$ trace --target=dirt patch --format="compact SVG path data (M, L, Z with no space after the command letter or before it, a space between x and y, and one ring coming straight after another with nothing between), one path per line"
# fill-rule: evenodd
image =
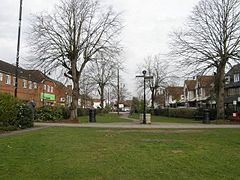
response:
M191 129L182 129L176 130L178 129L174 130L141 130L135 129L129 130L125 129L127 130L112 130L109 129L105 130L97 130L100 132L105 132L120 133L129 133L133 132L133 133L135 132L140 133L138 132L142 133L140 132L148 133L152 133L167 134L174 134L189 133L198 133L203 132L203 130Z
M44 127L37 126L34 127L26 129L18 129L14 131L0 131L0 137L4 137L14 135L21 134L21 133L33 131L43 129L48 127L44 126Z
M141 141L146 142L173 142L176 140L170 139L144 139Z
M172 150L172 153L177 154L181 154L185 151L181 150Z

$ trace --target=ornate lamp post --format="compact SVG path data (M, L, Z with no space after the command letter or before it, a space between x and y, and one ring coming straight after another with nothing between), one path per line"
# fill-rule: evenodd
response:
M143 77L144 81L144 107L143 120L143 124L146 124L146 92L145 94L146 86L146 79L153 79L153 76L146 76L147 71L145 70L143 70L142 73L144 75L140 76L135 76L138 77Z

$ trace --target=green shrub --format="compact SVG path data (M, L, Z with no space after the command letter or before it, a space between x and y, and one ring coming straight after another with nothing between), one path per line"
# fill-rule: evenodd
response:
M165 116L171 117L184 118L190 118L188 119L194 118L196 114L204 115L204 109L199 109L183 108L166 108L164 109L155 109L154 111L154 115ZM216 119L216 109L209 109L210 111L210 119L212 120Z
M164 109L155 109L154 112L155 115L166 116L172 117L183 118L193 118L195 114L197 111L197 109L183 108L168 108Z
M1 126L5 127L10 126L12 126L17 127L18 125L17 121L18 111L16 104L18 103L17 99L12 96L9 94L5 93L1 93L0 96L0 120Z
M18 113L17 119L18 123L18 127L19 127L23 129L33 127L34 110L35 109L31 109L28 105L22 103L17 105Z
M34 120L43 122L48 121L54 121L63 119L63 109L59 107L51 106L44 106L38 109L36 115L36 119Z
M0 93L0 126L2 130L14 130L18 128L28 128L33 126L33 113L31 109L26 105L16 98L15 99L12 95L5 93Z
M89 113L89 109L79 108L77 110L77 115L80 116L87 116Z
M67 108L61 107L62 109L63 115L63 119L69 119L70 117L70 110Z

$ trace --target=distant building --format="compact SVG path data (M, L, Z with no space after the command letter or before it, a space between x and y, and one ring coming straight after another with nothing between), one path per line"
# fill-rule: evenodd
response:
M240 64L238 64L234 66L226 73L225 78L225 102L226 106L233 106L239 107L240 105Z
M36 102L36 106L39 107L43 105L47 105L54 106L58 105L65 106L68 102L71 91L61 83L48 77L48 76L37 70L26 70L22 68L19 68L18 73L18 90L17 97L22 100L27 102L33 100ZM6 62L0 60L0 92L5 92L14 95L15 83L15 66Z
M165 106L176 107L179 105L182 105L183 101L184 103L183 87L174 86L170 86L166 88L164 93L165 101Z
M196 80L185 80L184 83L184 98L185 106L190 107L196 107L196 93L195 89L196 85Z
M212 100L212 98L214 90L214 83L215 77L213 76L197 76L196 79L190 80L185 80L184 83L184 96L185 106L190 107L196 107L209 106L215 104L216 104L214 100Z

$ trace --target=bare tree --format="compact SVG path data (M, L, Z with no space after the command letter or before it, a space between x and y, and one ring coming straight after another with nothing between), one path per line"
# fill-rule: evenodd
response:
M160 55L156 55L154 56L150 56L146 58L145 57L144 64L143 64L139 66L139 69L145 69L147 72L147 76L153 76L153 79L147 80L146 81L146 87L150 90L151 94L151 104L152 110L154 107L155 99L157 96L159 92L159 90L165 88L167 85L171 83L172 76L173 78L172 72L169 71L169 67L167 63L162 59ZM139 84L139 88L143 86L142 81L141 79L138 79Z
M239 56L238 52L240 45L240 0L201 0L197 6L195 7L184 31L175 32L173 37L172 46L172 54L174 53L178 58L182 66L188 69L194 70L194 73L203 73L212 70L216 70L216 83L215 83L217 102L217 115L218 119L224 119L224 93L225 67L233 61L239 61Z
M42 68L53 69L60 67L67 78L71 79L73 86L71 109L71 119L77 118L77 108L79 96L79 79L86 65L91 61L92 61L95 55L100 52L105 53L110 53L113 51L118 51L118 43L117 39L122 27L119 17L111 8L101 8L97 0L62 0L60 5L56 6L55 12L48 14L36 15L33 21L32 31L30 39L32 40L31 46L33 51L35 52L36 60L35 65Z
M116 65L118 60L116 58L112 58L108 56L104 56L104 54L99 54L96 59L98 59L90 63L87 71L89 82L90 80L92 84L97 85L98 92L100 96L101 104L102 109L104 107L105 93L106 95L105 90L106 86L111 86L117 75L117 67Z

